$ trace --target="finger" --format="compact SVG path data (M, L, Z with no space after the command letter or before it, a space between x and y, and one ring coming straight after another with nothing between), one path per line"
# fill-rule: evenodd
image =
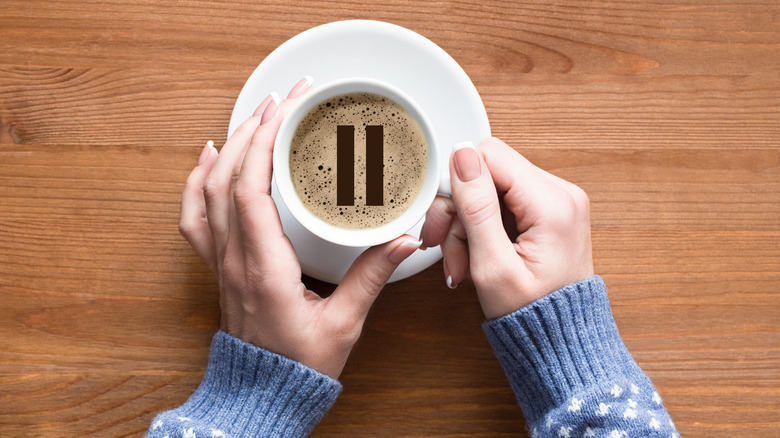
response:
M422 242L409 235L404 235L387 243L367 249L352 264L336 289L328 299L328 307L339 315L338 320L347 326L351 324L362 324L371 306L384 286L400 263L418 249Z
M271 92L258 106L254 112L253 111L252 117L261 117L267 107L272 101L278 104L280 100L277 92Z
M275 139L284 116L284 108L289 108L310 90L313 79L309 75L299 81L288 94L288 98L277 108L271 104L262 116L262 120L254 135L246 152L234 195L239 227L244 237L244 248L252 259L259 263L266 255L278 254L281 245L289 246L289 241L284 234L277 208L271 196L273 153Z
M276 109L271 108L265 113L258 113L263 116L260 124L264 124L276 116L279 108L281 113L282 119L293 106L295 106L302 96L309 92L312 88L313 78L307 75L294 85L288 94L287 98L280 102L273 101L278 104ZM259 141L258 130L256 130L252 137L252 141L249 146ZM242 167L246 159L246 152L242 160ZM261 105L258 109L265 108ZM276 134L274 133L274 140ZM245 152L249 150L248 147Z
M242 168L233 193L237 224L242 236L243 249L250 258L259 264L266 255L272 256L285 238L279 214L271 194L273 154L274 141L284 116L273 103L262 116L262 122L253 136L246 154Z
M234 175L240 167L244 152L261 121L260 115L254 115L238 127L234 133L225 144L220 152L217 160L203 185L203 190L209 224L217 251L222 253L226 245L229 222L229 214L231 206L231 189ZM261 114L267 109L268 105L275 101L273 96L268 96L257 109ZM217 260L222 259L219 254Z
M449 198L437 196L426 213L426 217L421 230L420 235L424 247L434 247L441 244L445 239L450 228L453 218L457 217L457 213L453 201Z
M525 231L539 218L543 217L559 208L566 192L540 169L520 154L497 138L488 138L480 143L478 148L488 167L497 190L505 193L503 199L508 209L514 214L517 225L517 230L520 234Z
M490 171L483 160L482 155L472 148L464 148L455 152L450 159L450 173L454 176L451 180L453 197L460 221L465 229L468 239L469 256L471 260L479 263L496 265L509 259L516 254L512 245L503 227L497 192Z
M210 140L201 153L198 164L189 175L182 193L181 210L179 228L181 233L190 244L198 255L207 263L211 270L215 273L215 261L214 244L208 222L202 187L205 180L219 155Z
M313 83L313 79L311 76L307 75L294 85L288 94L287 99L293 99L299 97L303 95L311 89Z
M298 95L295 97L289 97L281 102L280 106L282 115L286 116L295 105L299 102L303 95ZM305 87L302 89L302 93L307 93L312 89L309 87Z
M466 232L461 222L456 216L452 222L441 246L443 257L443 266L445 281L446 285L451 289L455 289L459 283L466 279L469 271L469 258Z

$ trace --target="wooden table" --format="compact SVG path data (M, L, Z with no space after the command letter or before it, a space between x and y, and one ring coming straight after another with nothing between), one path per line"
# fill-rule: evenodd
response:
M608 286L617 323L631 352L656 384L683 436L730 437L778 436L780 425L780 10L776 0L743 1L619 2L413 2L367 5L362 2L298 1L210 2L138 0L126 2L2 0L0 16L0 436L125 436L142 434L155 413L183 403L201 380L210 339L219 323L215 280L177 231L180 190L206 139L224 139L234 99L257 64L280 43L310 27L339 19L368 18L398 23L427 37L449 52L471 76L485 103L494 133L540 166L583 187L591 197L595 264ZM314 436L524 436L526 424L480 327L482 315L471 285L447 290L440 263L413 278L386 287L342 376L345 390Z

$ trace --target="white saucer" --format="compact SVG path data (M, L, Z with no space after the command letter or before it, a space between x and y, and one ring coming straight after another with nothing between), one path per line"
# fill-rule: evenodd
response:
M347 77L369 77L385 81L403 90L420 105L434 126L440 145L449 145L468 140L476 144L490 134L490 127L484 106L474 85L458 63L438 46L424 37L405 28L384 22L364 20L349 20L325 24L302 32L281 45L264 59L249 78L238 97L231 116L228 133L228 138L242 122L248 118L263 99L274 90L284 96L294 84L307 74L315 79L314 86ZM339 246L321 239L308 231L297 222L281 200L274 184L273 193L284 229L294 246L304 274L329 283L338 283L356 257L366 249ZM402 280L426 269L442 257L439 247L416 252L398 267L390 281ZM408 234L419 236L422 224L421 220Z

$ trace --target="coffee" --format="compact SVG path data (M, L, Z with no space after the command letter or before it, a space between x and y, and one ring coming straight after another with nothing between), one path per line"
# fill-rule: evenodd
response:
M336 96L321 102L311 109L298 126L293 137L289 158L291 179L297 195L309 211L322 220L337 227L349 229L374 228L393 221L406 211L421 190L426 174L428 152L424 134L415 119L396 102L384 96L368 93L351 93Z

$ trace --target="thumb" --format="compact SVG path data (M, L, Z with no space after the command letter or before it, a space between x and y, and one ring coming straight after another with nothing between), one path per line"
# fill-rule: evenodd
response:
M481 263L497 268L516 254L503 225L497 191L489 170L481 154L475 148L467 147L455 151L450 161L452 196L460 220L466 232L468 243L472 274Z
M404 235L387 243L367 249L353 262L340 283L329 299L334 308L349 321L362 324L371 306L399 264L419 248L422 242L409 235Z

